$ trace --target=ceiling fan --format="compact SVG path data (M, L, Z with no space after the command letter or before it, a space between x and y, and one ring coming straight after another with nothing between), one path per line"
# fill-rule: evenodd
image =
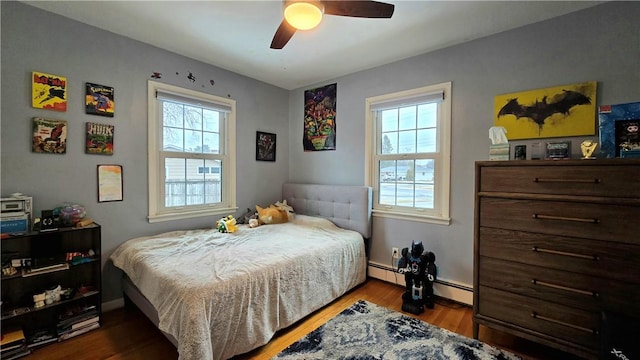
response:
M394 5L392 4L375 1L369 1L359 0L355 1L345 0L284 0L284 17L274 36L270 47L273 49L282 49L292 37L297 30L308 30L313 28L319 24L322 19L323 14L341 16L368 18L391 18L394 11Z

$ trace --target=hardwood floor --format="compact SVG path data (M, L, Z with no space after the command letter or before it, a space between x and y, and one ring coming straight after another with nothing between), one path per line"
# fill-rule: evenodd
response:
M29 360L42 359L50 360L75 359L125 359L129 360L140 359L178 359L177 350L137 308L112 310L103 314L103 326L99 329L66 341L50 345L34 351L32 355L24 358ZM374 279L368 281L289 328L281 331L267 344L247 354L237 356L232 360L259 359L268 359L274 356L289 345L321 325L358 300L362 299L397 311L401 311L403 287ZM432 324L452 331L468 337L472 337L472 311L470 307L439 298L434 308L418 316L410 315ZM576 359L570 355L481 326L479 339L484 342L516 353L527 359Z

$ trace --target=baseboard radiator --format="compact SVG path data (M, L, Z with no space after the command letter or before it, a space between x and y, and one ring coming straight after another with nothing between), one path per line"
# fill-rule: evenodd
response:
M472 286L451 281L444 279L437 279L434 285L434 295L460 303L472 306L473 302L473 290ZM368 266L368 276L374 278L403 286L405 286L404 275L397 273L395 269L386 264L381 264L373 261L369 261Z

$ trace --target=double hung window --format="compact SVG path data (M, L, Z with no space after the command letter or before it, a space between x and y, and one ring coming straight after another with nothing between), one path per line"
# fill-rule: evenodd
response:
M374 215L449 224L450 143L451 113L451 83L440 84L366 99L367 127L367 183L374 188Z
M152 81L149 81L149 118L148 122L149 136L149 222L180 219L217 214L226 214L236 210L235 180L235 100L228 99Z

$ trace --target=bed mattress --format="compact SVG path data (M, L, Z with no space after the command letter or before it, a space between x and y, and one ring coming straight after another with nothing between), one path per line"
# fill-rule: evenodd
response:
M129 240L117 248L111 256L114 265L121 268L157 311L160 329L177 339L180 360L225 359L249 351L267 343L278 329L285 328L340 296L366 279L366 258L363 238L358 232L339 228L327 219L298 215L293 222L251 228L242 225L235 234L220 233L213 229L172 232Z

